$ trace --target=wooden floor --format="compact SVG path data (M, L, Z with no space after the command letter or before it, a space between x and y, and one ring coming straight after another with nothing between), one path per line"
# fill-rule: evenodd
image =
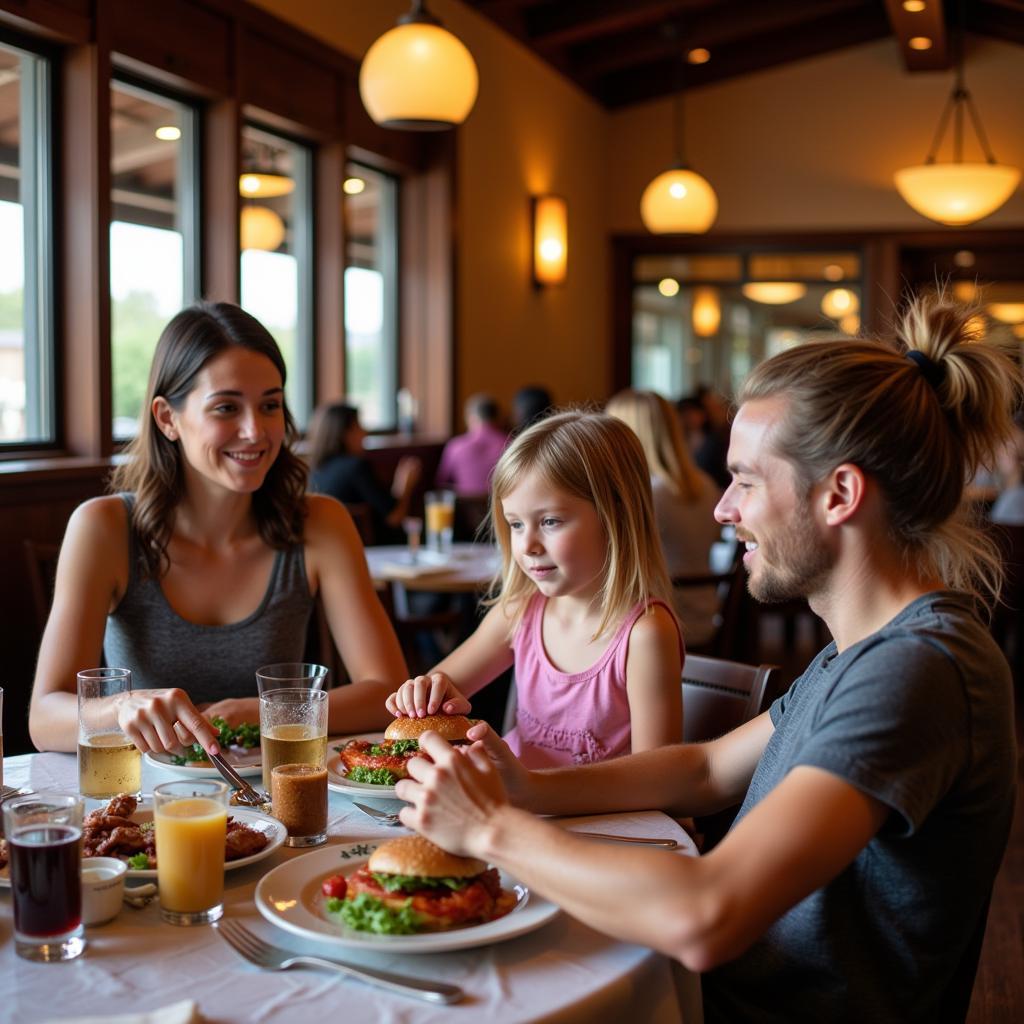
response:
M995 884L985 939L966 1024L1022 1024L1024 1020L1024 680L1019 680L1017 689L1018 699L1016 714L1018 753L1018 785L1015 814L1009 846ZM760 622L761 661L782 665L782 677L790 682L817 651L817 639L807 622L800 622L794 645L784 641L781 623L768 614Z

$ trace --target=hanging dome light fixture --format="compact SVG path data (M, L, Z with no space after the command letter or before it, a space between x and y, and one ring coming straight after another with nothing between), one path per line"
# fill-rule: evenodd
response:
M1002 207L1017 188L1022 172L1016 167L998 164L988 144L979 114L964 80L963 39L963 7L956 39L956 71L953 89L941 115L935 136L924 163L899 170L895 174L895 185L900 195L913 209L932 220L948 225L966 225L982 219ZM985 158L985 162L963 162L963 124L965 108L969 115L974 132ZM953 121L953 162L937 163L937 157L951 114Z
M674 160L671 167L654 178L647 186L642 194L640 208L641 218L647 230L655 234L674 233L704 233L713 225L718 211L718 200L713 188L705 178L689 168L684 156L683 90L681 78L684 61L681 57L676 66L679 82L674 96L673 137ZM675 38L678 33L673 25L665 30Z
M443 27L438 19L426 10L423 0L413 0L411 10L400 18L397 26L378 38L365 54L359 74L359 90L365 109L376 123L386 128L424 130L444 130L462 123L473 108L478 90L478 71L471 53L459 39Z

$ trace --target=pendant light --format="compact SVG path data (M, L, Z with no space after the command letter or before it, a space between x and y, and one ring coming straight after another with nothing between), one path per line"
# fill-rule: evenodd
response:
M674 100L673 133L674 160L670 169L656 176L646 187L641 198L641 218L646 228L653 233L704 233L712 226L717 215L718 205L717 196L707 180L688 167L684 154L683 93L681 78L682 58L676 64L679 81ZM675 35L675 29L669 29Z
M463 122L474 105L478 89L477 67L468 49L457 37L443 28L440 21L426 10L423 0L413 0L411 11L399 18L399 24L377 39L366 53L360 70L359 88L362 101L371 118L382 127L401 129L445 130Z
M966 225L981 219L996 211L1010 198L1020 181L1022 172L1017 168L997 163L988 143L977 109L965 84L963 62L963 3L956 41L956 71L953 89L941 115L933 142L924 163L896 171L895 184L900 195L913 209L931 219L947 225ZM972 126L985 158L985 162L963 162L963 125L965 108L970 117ZM951 115L953 119L953 162L939 163L936 158Z

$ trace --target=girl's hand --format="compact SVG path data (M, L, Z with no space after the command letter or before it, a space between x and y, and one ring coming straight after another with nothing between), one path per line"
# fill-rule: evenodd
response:
M441 672L434 672L429 675L419 676L405 682L398 690L386 699L386 708L397 717L404 716L418 718L440 713L447 714L467 714L471 708L469 701L454 685L449 677Z
M118 709L118 724L127 737L142 751L171 751L198 741L209 754L220 753L216 732L182 689L172 689L131 691L120 703Z
M223 718L232 729L247 723L258 724L260 719L258 698L232 698L205 705L200 709L207 720L211 720L215 717Z
M414 758L408 764L409 778L397 782L396 795L409 804L399 812L403 824L421 833L445 850L462 855L479 856L487 828L493 816L509 803L501 779L490 759L477 744L466 754L456 750L435 733L428 731L419 738L420 746L432 759Z

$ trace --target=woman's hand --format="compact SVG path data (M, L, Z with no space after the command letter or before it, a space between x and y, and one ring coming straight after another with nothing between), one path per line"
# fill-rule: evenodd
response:
M472 746L468 748L460 748L462 752L477 757L481 755L488 760L500 777L509 801L516 806L529 806L532 774L515 755L505 741L484 721L479 721L466 732L467 739L473 741Z
M486 832L494 815L509 803L500 777L491 759L479 743L464 751L454 749L436 733L428 731L419 738L420 746L432 759L414 758L408 764L409 778L397 782L396 795L409 804L399 812L403 824L419 832L444 849L457 854L479 856L484 847Z
M258 724L260 719L258 698L229 698L210 704L204 705L201 709L204 716L211 721L215 717L219 717L226 721L230 727L235 728L243 724Z
M450 678L442 672L435 672L428 675L418 676L405 682L398 690L386 699L386 708L397 717L405 716L413 718L420 718L438 713L451 714L467 714L471 707L468 700L454 685Z
M127 737L142 751L171 751L198 741L208 754L220 753L216 732L182 689L174 689L132 691L120 702L118 710L118 724Z

